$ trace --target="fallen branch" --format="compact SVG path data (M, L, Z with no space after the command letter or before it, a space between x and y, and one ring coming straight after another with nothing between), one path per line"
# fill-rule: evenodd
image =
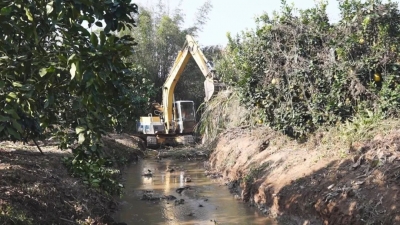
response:
M44 154L40 147L34 139L33 140L33 141L38 149L41 153L43 156Z
M66 219L60 217L60 221L61 220L72 223L76 224L76 222Z

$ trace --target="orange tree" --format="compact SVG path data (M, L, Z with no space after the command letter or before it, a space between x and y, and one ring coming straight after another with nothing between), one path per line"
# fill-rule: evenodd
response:
M102 187L112 193L118 185L107 168L107 162L101 155L102 144L101 136L121 122L135 116L147 100L149 89L137 88L149 85L143 79L144 70L122 60L131 55L135 41L129 36L118 37L117 33L125 28L132 28L136 25L133 18L137 11L137 6L129 0L110 1L78 0L14 0L3 0L0 5L0 138L15 141L40 138L46 128L52 136L58 136L60 140L60 148L72 148L74 157L66 159L66 163L74 174L83 177L85 182L96 187ZM99 33L90 32L82 25L85 21L90 29L94 24L103 28Z
M265 14L258 18L258 25L256 31L244 32L235 38L228 36L229 43L222 59L217 62L217 67L224 80L239 91L243 104L251 108L255 108L263 122L275 129L295 138L304 138L321 125L333 124L350 119L362 109L369 108L386 116L397 116L400 99L399 87L397 84L400 80L398 72L400 65L399 57L400 17L397 3L390 2L385 4L380 1L368 1L364 3L354 0L339 1L341 20L335 24L330 24L326 11L327 3L320 3L314 7L306 10L298 10L282 1L282 10L271 15Z

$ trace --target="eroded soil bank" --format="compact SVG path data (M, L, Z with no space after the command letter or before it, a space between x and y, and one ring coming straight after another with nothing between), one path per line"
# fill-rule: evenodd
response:
M80 179L71 177L62 161L63 156L68 156L72 152L58 150L55 143L40 143L45 155L41 155L35 145L23 145L22 143L0 142L0 224L79 224L120 224L113 220L112 215L117 209L117 202L113 197L101 192L87 187ZM104 139L105 149L105 156L109 156L114 162L113 169L121 169L124 165L138 158L142 153L136 139L128 135L111 135Z
M349 145L334 136L335 132L320 132L310 139L307 143L299 144L267 128L257 128L252 130L237 128L221 134L213 146L214 150L210 157L210 170L221 173L223 181L245 201L259 208L264 214L274 217L282 224L298 225L313 224L327 224L331 225L346 224L400 224L400 203L398 199L400 192L400 130L394 128L384 133L378 132L371 138L366 141L354 142Z

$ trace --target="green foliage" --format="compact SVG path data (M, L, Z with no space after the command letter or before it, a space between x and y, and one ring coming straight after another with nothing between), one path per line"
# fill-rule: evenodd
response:
M8 206L0 208L0 222L3 224L23 225L29 225L34 224L33 220L25 215L24 213L17 210L10 206Z
M374 113L370 110L366 110L359 113L353 117L351 121L347 121L340 126L338 128L339 133L343 140L350 143L360 140L366 139L367 140L373 138L375 134L371 134L371 131L376 130L385 130L386 127L391 127L379 122L382 121L382 115Z
M92 187L96 188L100 188L110 194L121 194L121 188L124 186L117 181L117 177L120 173L120 171L111 169L109 167L112 163L111 161L103 158L84 159L81 154L74 157L68 158L64 158L64 162L67 166L71 173L77 176L82 178L84 183Z
M102 168L104 163L100 157L102 135L133 116L148 100L148 95L151 87L144 78L144 70L123 59L132 56L132 49L136 44L131 36L118 36L114 33L136 26L133 16L137 11L137 6L128 0L112 1L76 0L68 1L54 0L23 0L9 1L2 1L0 16L0 139L20 140L24 138L38 138L44 130L60 138L61 142L59 148L73 148L74 157L80 162L73 171L80 171L90 177L99 178L97 168ZM103 27L98 33L90 32L81 24L88 23L88 29L94 25ZM101 169L101 174L108 174ZM105 27L100 21L104 21Z
M272 16L265 14L258 18L258 25L256 31L244 32L235 38L228 35L229 43L223 58L217 62L217 69L224 80L239 91L243 105L258 112L259 118L273 128L293 137L302 139L322 125L336 124L352 118L360 109L369 108L375 113L391 116L397 116L400 97L398 84L400 80L398 72L400 67L399 48L400 28L399 30L400 15L397 3L376 1L363 2L355 0L340 1L341 20L336 24L330 24L326 12L326 2L319 3L313 8L299 11L282 1L281 13L274 12Z

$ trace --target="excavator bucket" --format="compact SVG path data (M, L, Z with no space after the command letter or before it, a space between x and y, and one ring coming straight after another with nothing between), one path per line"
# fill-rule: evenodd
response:
M225 87L225 85L224 84L217 81L215 80L207 79L204 81L205 95L205 102L207 102L215 95Z

